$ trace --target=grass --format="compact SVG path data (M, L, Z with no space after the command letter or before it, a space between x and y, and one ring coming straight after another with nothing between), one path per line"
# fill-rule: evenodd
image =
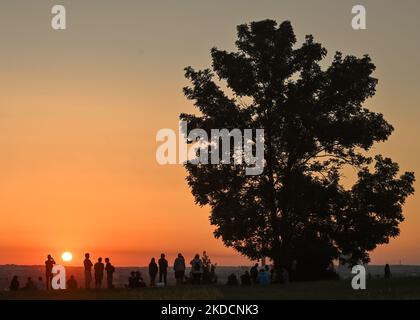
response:
M262 299L274 300L281 299L401 299L420 299L420 278L395 278L387 280L381 279L367 280L367 290L353 290L349 281L332 281L312 282L292 283L284 285L250 286L250 287L217 285L213 286L173 286L161 289L155 288L145 288L137 290L122 289L108 290L78 290L70 291L66 290L60 291L36 291L0 292L0 299L39 299L66 300L70 299L87 300L118 300L131 299L160 300L171 299L175 300L192 299L204 300L249 299L255 300Z

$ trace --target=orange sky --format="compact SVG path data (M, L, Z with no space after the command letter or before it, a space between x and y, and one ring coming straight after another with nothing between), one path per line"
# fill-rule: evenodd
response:
M33 2L5 0L0 3L0 75L0 263L41 264L48 253L58 256L65 250L73 252L76 265L80 264L85 251L91 252L93 257L110 255L116 265L145 264L151 256L157 256L164 250L171 261L179 250L187 257L205 249L218 264L238 265L248 262L213 237L208 219L209 209L196 207L185 181L186 173L180 165L160 166L155 162L156 132L163 127L176 128L179 112L193 112L192 104L184 98L181 90L185 83L182 68L189 65L199 68L210 66L209 50L213 46L232 50L236 24L262 19L291 20L300 43L306 33L312 33L329 51L328 61L335 50L358 55L369 53L377 67L376 75L380 80L377 95L367 103L371 109L384 113L385 117L397 129L388 142L375 148L400 163L402 170L420 171L417 161L420 150L418 135L420 67L417 55L420 48L418 37L419 22L415 14L420 10L420 3L414 0L398 4L391 1L362 1L368 9L368 30L355 32L350 26L352 1L267 1L182 1L125 1L123 5L116 1L61 1L67 8L67 31L53 31L50 27L50 10L55 1L39 1ZM420 197L414 194L405 207L406 221L402 224L400 237L372 253L373 263L401 263L420 264L420 217L417 209L420 205Z

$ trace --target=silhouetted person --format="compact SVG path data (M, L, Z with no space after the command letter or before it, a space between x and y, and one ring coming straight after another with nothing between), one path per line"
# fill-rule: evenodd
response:
M158 261L159 269L159 282L164 282L165 286L167 285L167 274L168 262L165 258L165 253L164 255L162 252L161 257Z
M197 253L194 258L190 263L191 267L192 280L193 284L200 284L203 271L202 268L202 261Z
M106 263L105 268L107 275L107 285L108 289L112 289L113 287L113 275L115 271L115 267L110 263L110 259L108 258L106 258L105 261Z
M384 270L384 277L385 279L389 279L391 276L391 272L389 264L386 264Z
M90 290L92 279L91 268L92 270L93 265L90 259L90 255L89 253L85 253L84 268L85 284L85 288Z
M45 260L46 276L46 290L50 290L51 288L51 284L53 276L52 271L54 265L56 264L54 260L51 255L48 255L47 258L46 262Z
M252 284L251 279L250 273L248 271L244 271L246 272L240 277L241 281L241 285L247 286Z
M30 276L29 278L28 276L27 281L27 282L24 288L26 290L36 290L36 288L35 284Z
M67 289L72 290L77 289L77 282L73 275L71 275L67 282Z
M270 284L270 278L268 272L264 269L266 268L261 268L259 272L257 278L257 283L260 284Z
M38 277L38 280L36 286L37 290L44 290L46 289L45 284L45 283L42 278L43 277Z
M258 269L259 265L257 262L250 270L250 274L252 281L253 284L257 284Z
M102 282L104 274L104 265L102 262L102 258L100 257L99 256L97 264L96 262L94 266L95 278L95 288L101 288L102 286Z
M132 271L129 278L128 279L128 288L132 289L135 288L135 273L136 272Z
M150 286L155 286L155 282L158 271L158 266L155 261L155 258L152 258L150 263L149 264L149 272L150 282Z
M134 288L139 288L143 285L140 283L144 281L143 280L140 272L138 271L133 271L131 272L131 276L129 279L129 288L136 289Z
M135 288L141 288L146 286L145 282L144 281L140 271L136 271L135 274L135 280L134 282Z
M217 283L217 279L218 279L216 274L215 271L216 265L214 264L212 264L210 270L210 275L211 283Z
M180 284L182 283L184 279L186 266L185 264L185 260L181 253L179 253L177 258L175 259L174 264L174 270L175 274L176 284Z
M227 285L238 285L238 280L235 274L232 273L232 274L228 276Z
M9 287L10 291L15 291L19 290L20 286L18 279L17 275L16 277L15 275L12 279L11 283Z

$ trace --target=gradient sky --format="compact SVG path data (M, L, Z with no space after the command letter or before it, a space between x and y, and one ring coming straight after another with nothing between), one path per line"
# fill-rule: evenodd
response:
M127 1L93 0L43 1L1 0L0 8L0 263L42 264L47 253L57 256L66 250L73 252L76 266L81 263L83 252L90 251L94 260L98 255L110 256L116 265L143 265L162 251L166 252L171 263L179 250L188 258L205 249L218 264L237 265L249 262L214 238L208 219L209 209L196 207L185 180L186 172L180 165L160 166L155 161L156 133L161 128L176 128L180 112L193 112L192 104L183 97L182 88L187 83L183 76L183 67L190 65L199 69L210 65L209 49L214 46L230 50L235 40L236 25L260 19L291 20L300 44L306 34L311 34L329 50L328 63L336 50L355 55L370 54L377 67L375 76L380 79L376 96L367 103L368 107L383 114L396 130L387 143L376 146L375 152L382 152L400 163L401 169L420 173L418 128L420 91L419 30L420 1L416 0L395 1L387 0L365 1L247 1L241 0L183 1ZM372 253L373 263L420 264L420 194L410 197L404 209L406 220L401 226L401 236ZM64 4L67 10L67 31L55 31L50 27L51 9L54 4ZM354 31L351 27L351 7L356 4L365 4L367 11L367 31Z

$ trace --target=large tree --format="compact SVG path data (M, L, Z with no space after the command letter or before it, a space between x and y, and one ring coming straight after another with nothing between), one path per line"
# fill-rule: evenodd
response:
M309 34L300 47L295 48L296 38L290 22L286 21L279 25L270 19L237 26L236 52L211 49L212 69L197 71L190 67L184 69L192 85L183 89L186 97L194 102L200 114L181 114L181 120L187 121L190 129L201 128L210 133L211 129L264 128L264 172L260 175L245 175L245 164L185 164L188 174L187 180L197 203L211 208L210 223L216 226L215 236L244 255L252 259L271 257L276 267L291 268L296 261L302 278L318 278L332 260L345 255L348 263L369 262L369 254L377 245L387 243L399 234L399 223L403 221L402 207L407 196L413 193L414 174L410 171L399 176L397 164L380 155L373 156L369 151L375 142L386 141L394 129L381 115L362 107L366 99L374 95L377 81L372 75L376 68L368 55L359 58L336 53L329 67L321 68L320 64L328 51ZM358 174L353 185L345 185L342 178L347 169Z

